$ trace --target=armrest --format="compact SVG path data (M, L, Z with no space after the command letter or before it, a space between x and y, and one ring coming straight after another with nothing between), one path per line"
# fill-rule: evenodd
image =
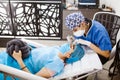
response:
M0 71L4 73L7 73L8 75L15 76L23 80L48 80L48 79L38 76L34 75L30 73L27 73L27 72L16 69L2 64L0 64Z
M109 60L113 59L114 55L115 57L116 50L116 46L115 44L110 53L110 57Z

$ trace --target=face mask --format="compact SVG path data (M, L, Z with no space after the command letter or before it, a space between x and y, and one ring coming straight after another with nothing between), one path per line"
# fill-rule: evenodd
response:
M73 35L77 37L83 36L85 32L85 30L79 30L73 33Z

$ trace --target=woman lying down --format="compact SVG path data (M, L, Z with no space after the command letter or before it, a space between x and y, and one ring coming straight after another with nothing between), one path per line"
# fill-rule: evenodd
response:
M14 39L10 41L7 44L6 51L0 53L0 64L4 64L8 66L9 66L25 71L42 77L49 78L57 75L61 73L64 68L65 64L70 63L72 63L81 59L84 55L84 51L82 47L81 48L80 44L74 45L67 43L63 44L60 46L45 47L33 48L35 49L31 48L30 48L29 44L26 43L19 39ZM4 77L2 75L2 74L0 74L0 78ZM9 79L10 80L10 77L8 77ZM0 80L2 80L1 78Z

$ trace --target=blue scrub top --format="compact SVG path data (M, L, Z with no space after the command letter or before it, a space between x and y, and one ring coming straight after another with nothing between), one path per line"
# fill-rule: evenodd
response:
M97 21L92 21L92 24L86 36L78 37L74 37L77 39L81 38L82 39L89 41L96 45L102 50L111 50L112 48L111 42L109 37L108 33L103 25Z

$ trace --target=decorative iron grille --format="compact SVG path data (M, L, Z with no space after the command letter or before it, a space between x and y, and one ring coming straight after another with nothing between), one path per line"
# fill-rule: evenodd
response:
M21 0L0 0L0 35L3 36L12 36L21 37L19 36L26 37L36 37L40 38L45 37L51 38L55 37L59 39L63 38L62 37L62 16L61 1L59 0L51 0L53 1L47 0L25 0L27 1Z

